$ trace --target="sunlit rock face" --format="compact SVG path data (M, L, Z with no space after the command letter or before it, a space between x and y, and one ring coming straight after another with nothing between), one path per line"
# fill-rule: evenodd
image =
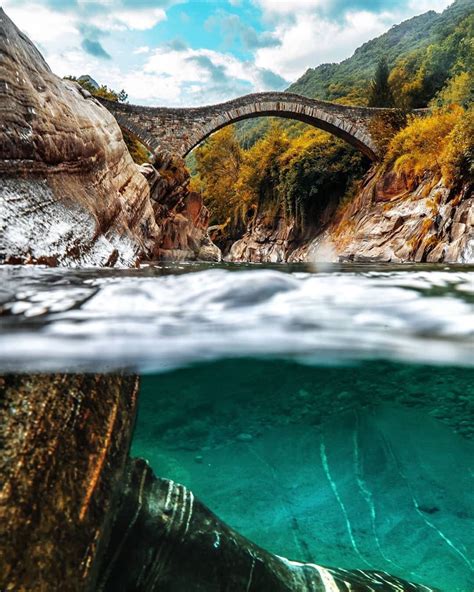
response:
M150 162L143 165L139 168L149 182L154 215L161 231L160 238L154 248L153 255L156 259L171 260L190 260L221 261L221 251L211 240L208 233L209 213L203 202L201 195L189 189L190 176L183 159L166 155L162 157L155 156L153 166Z
M123 141L120 129L112 115L85 91L73 82L62 80L53 74L38 51L31 42L0 9L0 171L0 260L14 262L41 262L50 264L109 265L132 265L142 255L151 251L160 233L155 222L146 179L138 171Z
M439 262L466 263L474 261L474 200L471 189L467 184L455 189L429 176L420 183L389 170L374 169L367 177L357 196L341 212L333 202L321 213L320 219L308 221L308 227L302 232L298 232L293 222L283 218L271 220L263 215L259 216L241 239L233 244L227 259L234 261L249 260L259 262L337 261L342 260L400 262L406 261L435 263Z
M474 198L468 183L456 188L451 187L441 180L434 179L428 175L420 184L414 179L389 171L378 173L366 183L357 197L346 209L341 220L329 233L341 258L358 260L371 259L399 262L403 261L465 263L474 261L472 250L474 239Z

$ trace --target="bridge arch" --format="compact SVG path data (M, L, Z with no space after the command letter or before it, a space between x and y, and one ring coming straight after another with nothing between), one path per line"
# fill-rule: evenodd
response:
M137 138L152 152L170 152L183 157L211 134L228 125L246 119L267 116L274 116L301 121L328 132L344 140L362 152L372 160L378 160L381 155L372 134L371 120L392 110L348 106L312 99L291 93L281 92L268 92L247 95L224 103L202 107L184 108L149 107L111 102L103 99L99 99L116 118L119 125Z
M248 119L268 116L299 121L332 134L344 140L362 152L372 160L378 160L377 149L372 140L368 135L366 129L358 127L348 120L317 107L302 105L300 103L286 100L276 102L272 101L250 102L244 105L231 106L217 115L196 131L189 139L189 144L184 157L205 139L220 129L237 122Z

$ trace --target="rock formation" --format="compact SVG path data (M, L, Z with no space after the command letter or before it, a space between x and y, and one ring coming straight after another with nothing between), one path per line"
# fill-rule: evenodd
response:
M269 219L264 215L258 215L248 228L243 237L232 244L225 260L237 262L242 261L279 263L288 261L293 252L306 242L297 229L294 221L289 221L283 216L279 216L273 219ZM314 229L309 234L308 241L311 241L318 230Z
M434 263L438 262L465 263L474 261L474 198L471 187L467 183L457 188L448 187L444 182L428 176L420 183L389 170L377 172L362 188L355 200L348 205L341 218L328 231L341 260L376 260L398 262L410 261Z
M137 378L111 375L32 375L0 377L0 422L2 426L0 464L2 483L0 491L0 516L2 527L2 542L0 546L0 590L39 592L93 590L101 555L108 542L110 526L115 511L130 443L135 414L138 385Z
M0 256L3 261L90 265L134 264L141 253L149 251L155 243L158 232L149 198L149 191L145 178L140 175L125 146L120 129L108 111L74 82L62 80L53 74L35 47L0 9L0 51L3 58L0 65Z
M232 592L353 592L429 591L434 589L407 582L383 572L325 568L315 564L305 564L279 557L260 548L243 537L220 520L185 487L168 480L156 478L145 461L135 459L129 463L122 503L112 530L111 543L105 557L96 590L102 592L130 591L141 592L218 592L225 590Z
M154 215L160 226L160 237L153 250L153 256L157 259L176 261L197 259L208 261L221 261L221 252L211 241L208 234L209 212L203 203L201 195L188 189L190 177L183 160L179 157L164 156L154 156L153 163L146 163L139 168L141 172L149 182Z
M321 214L321 218L302 233L297 231L293 223L282 218L267 221L263 215L258 216L241 239L233 244L227 258L232 261L280 262L285 261L344 260L398 262L472 262L474 258L474 199L471 187L466 183L457 188L451 188L442 182L428 176L420 183L389 170L385 171L379 166L370 171L356 197L348 204L338 209L332 204Z
M187 257L217 260L221 256L206 236L207 212L197 195L188 192L186 175L183 165L161 160L157 174L153 169L143 170L152 181L152 200L149 186L130 156L117 123L109 111L78 84L55 76L33 44L0 9L0 123L0 262L87 266L134 265L141 259L165 255L182 259Z

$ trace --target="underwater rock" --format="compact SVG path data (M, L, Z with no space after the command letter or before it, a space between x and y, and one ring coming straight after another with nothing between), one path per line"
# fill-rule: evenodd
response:
M237 441L244 442L248 442L253 440L253 436L251 434L245 433L241 433L236 437Z
M230 592L349 592L391 592L429 592L432 588L407 582L383 572L326 568L315 564L304 564L273 555L247 540L220 520L185 487L168 480L156 478L146 462L140 459L129 461L128 478L121 506L112 529L110 540L96 588L97 592L185 592L219 592L223 590Z
M150 251L158 239L159 231L155 222L147 183L132 160L115 119L101 104L74 82L61 79L53 74L37 49L31 42L0 9L0 176L0 261L16 263L27 262L54 265L134 265L141 255Z
M114 514L130 443L135 414L138 380L132 376L104 375L8 375L0 378L0 423L2 431L0 510L2 526L0 590L40 592L94 590L94 581L101 555L108 538L110 523Z

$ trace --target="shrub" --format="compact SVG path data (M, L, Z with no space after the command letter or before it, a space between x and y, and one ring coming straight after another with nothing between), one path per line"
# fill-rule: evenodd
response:
M457 179L465 180L474 183L474 107L470 107L461 117L454 127L449 137L449 142L444 154L443 173L448 183L455 183Z
M387 153L386 162L391 165L393 164L396 171L412 176L420 180L428 171L439 178L445 176L451 178L459 164L459 157L453 144L461 133L462 126L467 113L458 105L445 110L438 110L425 117L413 116L406 127L399 132L390 142ZM469 139L465 140L469 143Z

